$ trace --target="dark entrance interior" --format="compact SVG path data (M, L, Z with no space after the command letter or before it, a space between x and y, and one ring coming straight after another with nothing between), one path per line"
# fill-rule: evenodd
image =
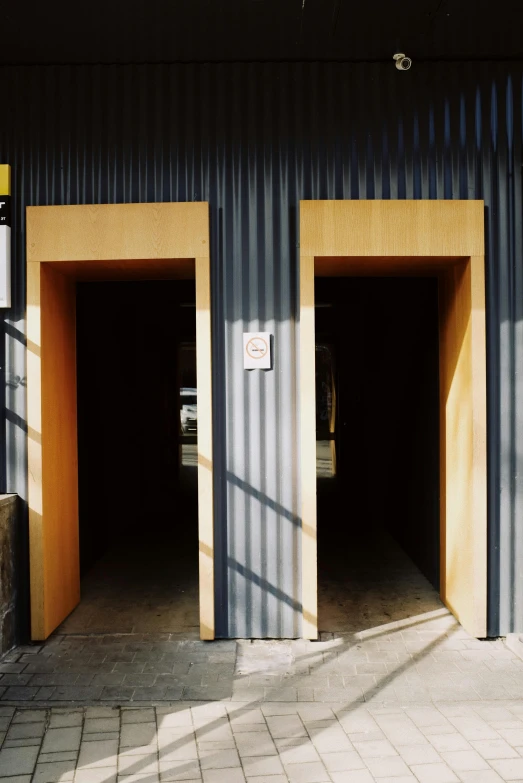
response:
M62 626L62 632L198 631L198 537L196 452L197 414L194 280L168 280L164 281L86 282L77 283L77 348L80 545L82 601Z
M438 366L438 284L435 278L328 277L315 279L316 323L317 475L318 500L318 594L320 631L352 631L366 629L440 608L439 592L439 389Z

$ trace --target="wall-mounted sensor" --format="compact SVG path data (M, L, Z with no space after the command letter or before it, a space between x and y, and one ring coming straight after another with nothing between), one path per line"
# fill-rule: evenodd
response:
M392 56L395 61L396 68L401 71L405 71L410 69L412 65L412 60L403 53L398 53Z

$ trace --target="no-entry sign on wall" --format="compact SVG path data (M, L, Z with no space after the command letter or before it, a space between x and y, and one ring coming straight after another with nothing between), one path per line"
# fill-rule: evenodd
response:
M0 165L0 307L11 307L11 202L11 171L9 165Z
M271 335L265 332L261 333L250 333L243 333L244 343L244 369L272 369L271 346Z

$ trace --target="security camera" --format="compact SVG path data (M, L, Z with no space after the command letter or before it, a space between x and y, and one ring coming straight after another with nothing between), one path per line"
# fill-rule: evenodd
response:
M412 65L412 60L403 53L398 53L392 56L395 61L396 68L401 71L405 71L410 69Z

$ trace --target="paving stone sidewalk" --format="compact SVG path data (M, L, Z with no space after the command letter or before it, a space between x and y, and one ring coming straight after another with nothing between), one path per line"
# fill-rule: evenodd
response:
M523 780L523 702L492 702L409 705L336 704L264 702L257 706L233 702L186 703L153 708L99 707L20 709L0 706L0 724L3 739L0 754L0 782L5 783L159 783L171 781L202 781L206 783L387 783L468 783L488 783Z
M147 706L184 700L256 702L260 701L332 702L349 704L375 702L485 701L523 698L523 662L502 640L480 641L469 636L445 608L352 634L322 634L320 641L216 641L210 643L169 634L56 635L43 645L18 648L3 658L0 664L0 703L16 706L30 702L36 706L105 704L117 706L128 703Z
M43 645L18 648L4 657L0 665L0 783L160 783L171 781L202 781L206 783L342 783L386 783L523 782L523 660L500 639L481 641L470 637L444 608L348 634L323 634L318 642L226 640L208 643L174 634L119 634L55 635Z

